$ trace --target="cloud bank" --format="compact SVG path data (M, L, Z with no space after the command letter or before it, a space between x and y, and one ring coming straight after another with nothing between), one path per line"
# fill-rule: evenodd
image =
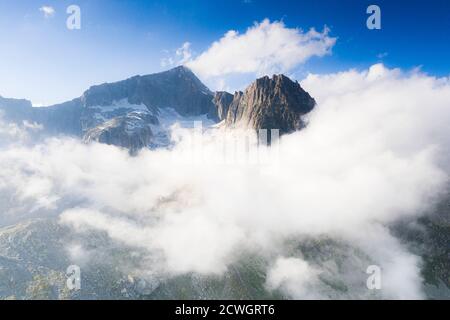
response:
M224 34L222 38L212 43L208 49L195 56L191 50L191 43L187 42L177 49L174 55L161 59L161 65L165 67L183 64L192 69L200 78L214 89L222 90L228 88L229 82L235 83L240 76L251 75L251 79L268 74L281 73L288 73L314 56L321 57L330 54L337 39L328 35L330 31L326 26L321 33L312 28L306 32L297 28L289 28L281 21L272 21L265 19L250 27L243 33L234 30L230 30Z
M256 23L243 34L233 30L228 31L222 38L215 42L204 52L186 64L202 77L214 77L237 73L253 73L257 75L261 75L286 72L314 56L320 57L329 54L337 39L329 36L329 29L325 28L321 33L311 28L308 33L296 28L287 28L283 22L277 21L271 22L266 19L259 23Z
M3 210L3 215L46 210L58 214L60 223L82 233L88 230L102 231L119 244L138 248L147 254L143 269L147 272L169 278L189 273L220 276L244 255L260 255L267 261L266 286L268 291L278 291L290 298L328 298L346 294L350 297L370 297L372 293L365 288L366 268L371 264L379 265L383 271L381 298L423 298L420 271L421 258L412 254L389 231L389 225L405 218L415 218L427 212L448 182L450 98L450 84L448 79L438 79L416 72L407 73L375 64L368 70L358 71L354 70L328 75L309 75L301 84L319 102L304 130L282 137L279 147L279 162L262 169L254 164L228 165L206 160L197 164L176 162L190 146L182 139L173 150L144 150L135 157L116 147L96 144L86 145L70 139L52 139L32 147L12 145L4 147L0 155L0 192L9 195L11 207ZM215 135L206 133L206 140L198 142L207 156L220 152ZM328 285L328 278L341 281L351 289L340 291ZM322 239L332 239L329 254L323 254ZM83 249L82 244L77 250L79 257Z

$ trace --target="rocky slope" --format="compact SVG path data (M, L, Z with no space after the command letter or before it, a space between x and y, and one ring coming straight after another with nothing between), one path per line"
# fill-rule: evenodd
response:
M315 101L307 92L303 90L298 82L294 82L284 75L275 75L271 78L266 76L258 79L243 92L236 92L232 101L229 107L225 121L228 126L237 126L256 129L279 129L281 133L288 133L303 128L305 124L302 117L315 107Z
M287 133L304 127L303 115L311 111L315 104L315 100L296 83L282 75L276 75L271 78L265 77L258 79L243 92L237 92L233 95L224 91L212 93L188 68L181 66L164 72L142 76L137 76L121 81L93 86L84 92L82 96L71 101L48 107L34 108L29 101L0 98L0 109L7 120L20 123L25 120L42 124L48 134L66 134L81 137L85 142L95 141L116 145L135 150L152 144L152 127L158 126L158 119L170 109L182 117L204 116L216 122L224 121L228 127L243 127L257 129L280 129L280 133ZM157 129L159 140L167 140L162 130Z
M137 76L121 81L93 86L84 92L82 96L71 101L47 107L33 108L30 101L24 100L0 98L0 110L6 120L21 123L25 120L42 124L47 134L66 134L82 137L86 141L97 141L115 144L129 148L142 147L151 140L149 126L157 124L157 117L163 109L170 108L182 116L197 116L212 113L215 109L213 102L213 94L188 68L181 66L164 72L142 76ZM140 113L138 122L135 114L130 117L128 113L137 111Z
M153 136L150 124L158 125L158 121L157 118L147 113L135 111L129 113L124 116L120 116L116 117L88 130L83 137L84 142L88 143L94 141L107 144L120 146L129 149L132 153L151 144Z
M138 248L119 244L110 239L107 234L93 230L79 233L53 219L31 219L12 226L0 227L0 299L169 299L288 299L292 297L278 290L269 290L265 284L270 263L269 257L248 252L238 257L222 276L195 274L168 275L157 273L146 273L149 261L160 258ZM360 270L362 265L370 263L365 255L344 243L325 238L318 241L307 240L293 243L287 251L294 256L303 256L314 265L327 266L315 288L315 292L322 292L323 298L332 299L381 298L377 293L373 294L365 286L365 273L355 275L354 270ZM67 277L66 272L68 265L80 265L81 271L81 290L73 291L66 286ZM339 265L332 263L330 259L339 260Z
M214 96L213 101L215 107L210 111L209 117L214 120L219 122L225 119L232 101L233 101L233 95L227 92L223 91L217 91L219 92L215 92Z
M152 112L157 112L159 108L174 108L180 115L187 116L207 114L213 105L212 102L213 94L189 69L183 66L180 66L165 72L142 76L136 76L123 81L112 83L107 83L92 87L84 93L81 99L83 106L88 108L94 106L109 106L115 101L127 99L130 104L138 105L143 104Z

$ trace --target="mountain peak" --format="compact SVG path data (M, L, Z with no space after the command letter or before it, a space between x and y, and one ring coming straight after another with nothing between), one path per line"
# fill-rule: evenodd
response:
M167 71L171 71L184 72L193 73L191 69L184 65L181 65L177 66Z
M173 108L180 114L185 116L190 115L198 115L208 113L212 105L213 94L195 75L190 69L184 66L179 66L163 72L140 76L136 76L125 80L112 83L107 83L89 88L82 96L82 102L85 107L96 106L105 106L112 105L114 101L119 101L125 99L130 103L139 105L143 104L151 111L156 111L160 108L165 108L169 107Z
M281 133L287 133L303 128L304 124L302 117L313 109L315 105L315 101L300 85L297 81L293 81L283 74L275 75L270 78L266 76L260 78L255 81L246 89L244 93L236 93L227 113L226 121L227 125L233 126L237 125L257 129L279 129Z
M250 88L254 86L272 86L272 87L276 86L280 87L281 86L294 86L299 83L297 81L293 81L288 77L283 74L274 74L271 78L267 75L257 79L247 88Z

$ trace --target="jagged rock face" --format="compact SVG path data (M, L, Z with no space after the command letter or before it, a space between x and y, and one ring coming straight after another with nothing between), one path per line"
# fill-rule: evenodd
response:
M219 92L215 92L213 100L214 106L213 111L208 114L209 118L219 122L225 119L232 101L233 101L233 95L227 92L223 91L217 91Z
M227 126L232 126L234 125L239 121L237 120L242 118L242 114L244 110L244 107L240 105L242 99L244 94L242 91L236 91L234 95L231 103L228 110L227 114L225 118L225 122Z
M84 93L81 98L82 102L85 107L96 106L106 106L110 105L115 101L127 99L129 103L138 105L143 103L151 112L155 112L160 108L173 108L180 114L184 116L194 116L208 113L213 106L212 100L213 95L209 89L186 67L181 66L165 72L143 76L136 76L123 81L112 83L108 83L92 87Z
M25 120L42 124L46 132L52 134L66 134L84 137L89 130L97 127L108 121L125 116L134 111L146 112L153 116L158 116L162 107L173 109L183 116L197 116L207 114L215 109L213 102L213 94L188 68L181 66L165 72L142 76L136 76L122 81L94 86L89 89L79 98L57 105L39 108L32 107L31 102L26 100L0 98L0 112L4 113L6 119L14 122L21 123ZM130 137L124 137L120 139L109 139L109 141L125 141ZM118 145L131 144L122 142ZM142 140L136 144L141 144ZM114 130L115 134L119 131Z
M155 124L155 119L168 110L174 110L181 116L197 116L204 115L216 122L224 120L226 125L230 127L240 126L257 129L280 129L280 133L287 133L304 127L302 116L312 110L315 104L315 100L296 83L282 75L259 78L243 92L236 92L234 96L226 92L217 92L213 95L209 89L186 67L178 67L168 71L144 76L136 76L123 81L108 83L91 87L79 98L55 106L35 108L26 100L0 98L0 109L8 120L19 122L26 120L44 125L45 132L53 134L66 134L84 137L85 141L97 141L134 149L146 146L151 139L151 126ZM154 128L155 135L160 136L160 130Z
M128 149L133 152L145 147L149 146L152 141L153 135L150 124L158 125L158 121L157 118L147 113L134 111L124 116L120 116L116 117L88 130L82 139L86 143L94 141L111 145L121 146Z
M238 126L256 129L279 129L281 133L287 133L301 129L304 125L303 116L314 108L315 104L315 100L305 91L301 87L299 83L292 81L284 75L275 75L271 78L266 76L258 79L243 92L236 92L227 113L226 122L227 126Z

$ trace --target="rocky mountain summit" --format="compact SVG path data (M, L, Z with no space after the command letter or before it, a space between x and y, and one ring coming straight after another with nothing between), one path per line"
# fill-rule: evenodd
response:
M204 114L208 113L213 106L212 100L213 94L194 74L191 70L183 66L180 66L165 72L142 76L136 76L122 81L94 86L89 89L82 95L81 100L83 106L88 108L94 106L109 106L115 101L119 101L126 98L130 104L138 105L142 104L146 106L150 112L156 113L159 108L165 108L169 107L175 109L181 116L187 116Z
M279 129L282 134L298 130L304 127L304 123L303 116L311 111L315 105L315 101L307 92L303 90L298 82L294 82L284 75L274 75L271 79L267 76L258 79L243 92L236 92L226 114L225 121L228 126L242 126L246 128L261 129Z
M215 122L223 122L226 127L240 127L256 129L280 129L281 134L301 129L304 125L303 116L312 110L315 104L314 99L295 82L283 75L275 75L271 78L266 76L258 79L243 92L237 92L233 95L223 91L212 93L196 76L191 70L182 65L164 72L141 76L137 76L121 81L92 86L80 97L64 103L47 107L35 108L26 100L0 98L0 109L7 120L20 123L26 120L42 124L48 134L61 134L77 136L88 142L94 141L121 146L133 151L155 143L152 139L167 140L161 127L162 117L166 114L176 113L177 116L189 118L203 116Z

